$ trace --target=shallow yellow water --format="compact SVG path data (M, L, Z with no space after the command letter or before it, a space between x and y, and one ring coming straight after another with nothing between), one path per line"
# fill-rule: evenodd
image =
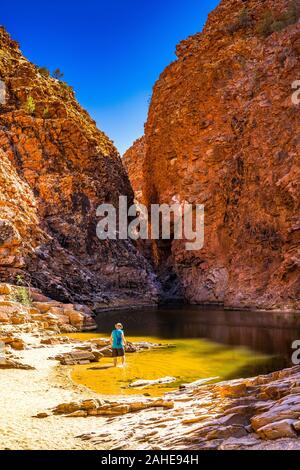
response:
M257 366L266 364L271 357L255 353L243 347L236 348L225 346L204 339L178 339L162 340L156 337L128 337L128 341L144 341L174 344L176 347L171 349L153 350L130 354L126 356L126 368L110 368L113 359L107 358L102 359L100 363L94 364L75 366L72 371L72 378L75 382L88 387L100 394L107 395L149 394L153 396L159 396L166 392L177 388L180 384L210 377L220 377L220 379L228 379L246 376L256 373ZM139 379L154 380L168 376L176 377L176 382L169 384L151 386L143 389L128 389L128 384ZM98 337L107 337L107 335L97 334L75 334L70 337L85 340Z

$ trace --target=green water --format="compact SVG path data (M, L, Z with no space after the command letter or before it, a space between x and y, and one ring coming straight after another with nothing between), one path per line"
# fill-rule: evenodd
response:
M270 313L244 312L226 312L222 310L202 309L190 307L180 307L129 312L111 312L99 315L97 319L99 327L98 333L75 335L81 339L108 337L115 322L120 321L124 323L126 336L129 341L147 341L157 343L173 344L175 348L146 351L127 355L127 363L125 368L111 368L112 359L104 357L99 364L73 367L72 377L75 382L82 384L103 395L123 395L144 393L157 396L176 388L181 384L211 377L217 377L221 380L252 376L273 371L289 365L289 346L299 333L298 317L281 318ZM150 386L140 390L127 388L131 382L142 379L156 380L167 376L175 377L176 381L169 384Z

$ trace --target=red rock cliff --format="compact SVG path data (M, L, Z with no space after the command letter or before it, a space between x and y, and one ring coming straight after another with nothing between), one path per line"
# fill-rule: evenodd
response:
M147 202L171 203L174 194L182 201L205 204L205 247L199 252L185 252L183 242L173 241L169 248L169 254L183 287L185 297L192 303L220 303L230 307L300 309L300 160L300 139L299 134L300 108L291 101L293 81L300 79L300 10L298 1L223 0L217 9L211 13L203 32L185 40L177 48L177 60L164 71L155 86L146 129L143 174L144 196ZM136 186L137 179L134 171L131 179Z
M134 191L135 197L139 202L144 202L144 185L143 168L145 156L146 149L145 142L145 138L143 137L134 142L133 146L124 154L123 159L123 163L126 169L129 176L132 187Z
M50 296L62 301L91 301L95 303L116 302L121 298L126 302L133 299L153 302L156 295L155 281L147 263L130 242L99 241L96 236L96 208L103 202L110 202L118 206L118 195L127 195L132 201L133 193L119 155L112 142L96 127L95 123L78 104L70 87L61 81L51 78L46 71L35 66L23 57L16 42L12 41L3 27L0 31L0 78L3 82L5 101L0 107L0 202L1 206L0 223L0 280L14 280L18 274L23 276Z

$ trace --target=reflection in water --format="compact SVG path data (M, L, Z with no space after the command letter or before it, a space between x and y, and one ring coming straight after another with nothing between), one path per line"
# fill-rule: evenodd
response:
M207 307L191 306L185 306L175 307L171 306L154 309L148 309L125 312L109 312L101 314L96 318L101 332L110 330L115 321L122 321L126 327L126 333L135 336L152 336L169 339L176 338L206 338L225 345L236 346L245 346L255 351L281 356L285 361L286 365L291 365L290 359L292 352L291 346L294 341L300 339L300 315L296 313L280 312L238 311L226 310Z
M175 377L177 381L168 385L149 387L143 391L155 396L159 395L186 382L191 382L198 379L217 376L220 380L247 377L270 372L291 365L292 342L300 337L300 316L284 313L226 311L219 309L185 306L154 309L148 309L133 311L100 313L97 318L99 336L109 336L114 324L120 321L124 323L126 336L129 340L172 343L176 348L159 350L127 355L127 366L124 370L107 368L112 362L111 358L102 359L98 368L90 365L75 366L72 373L73 380L87 386L104 395L133 394L139 393L127 387L131 382L139 379L154 380L168 376ZM98 336L94 333L79 335L81 339Z

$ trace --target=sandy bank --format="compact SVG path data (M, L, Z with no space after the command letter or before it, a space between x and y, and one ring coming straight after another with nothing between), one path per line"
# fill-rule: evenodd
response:
M22 352L18 355L24 362L35 367L34 371L10 370L1 371L1 384L0 397L1 401L0 422L0 449L26 450L31 449L37 450L54 449L95 449L95 445L75 438L76 436L89 431L93 428L99 429L103 424L103 419L97 418L88 420L84 419L70 419L51 416L46 419L39 419L32 417L35 415L57 405L60 401L68 401L79 400L92 397L93 393L82 387L73 384L69 376L70 369L58 366L56 361L46 359L54 353L64 352L67 348L66 346L58 346L53 348L34 349Z

